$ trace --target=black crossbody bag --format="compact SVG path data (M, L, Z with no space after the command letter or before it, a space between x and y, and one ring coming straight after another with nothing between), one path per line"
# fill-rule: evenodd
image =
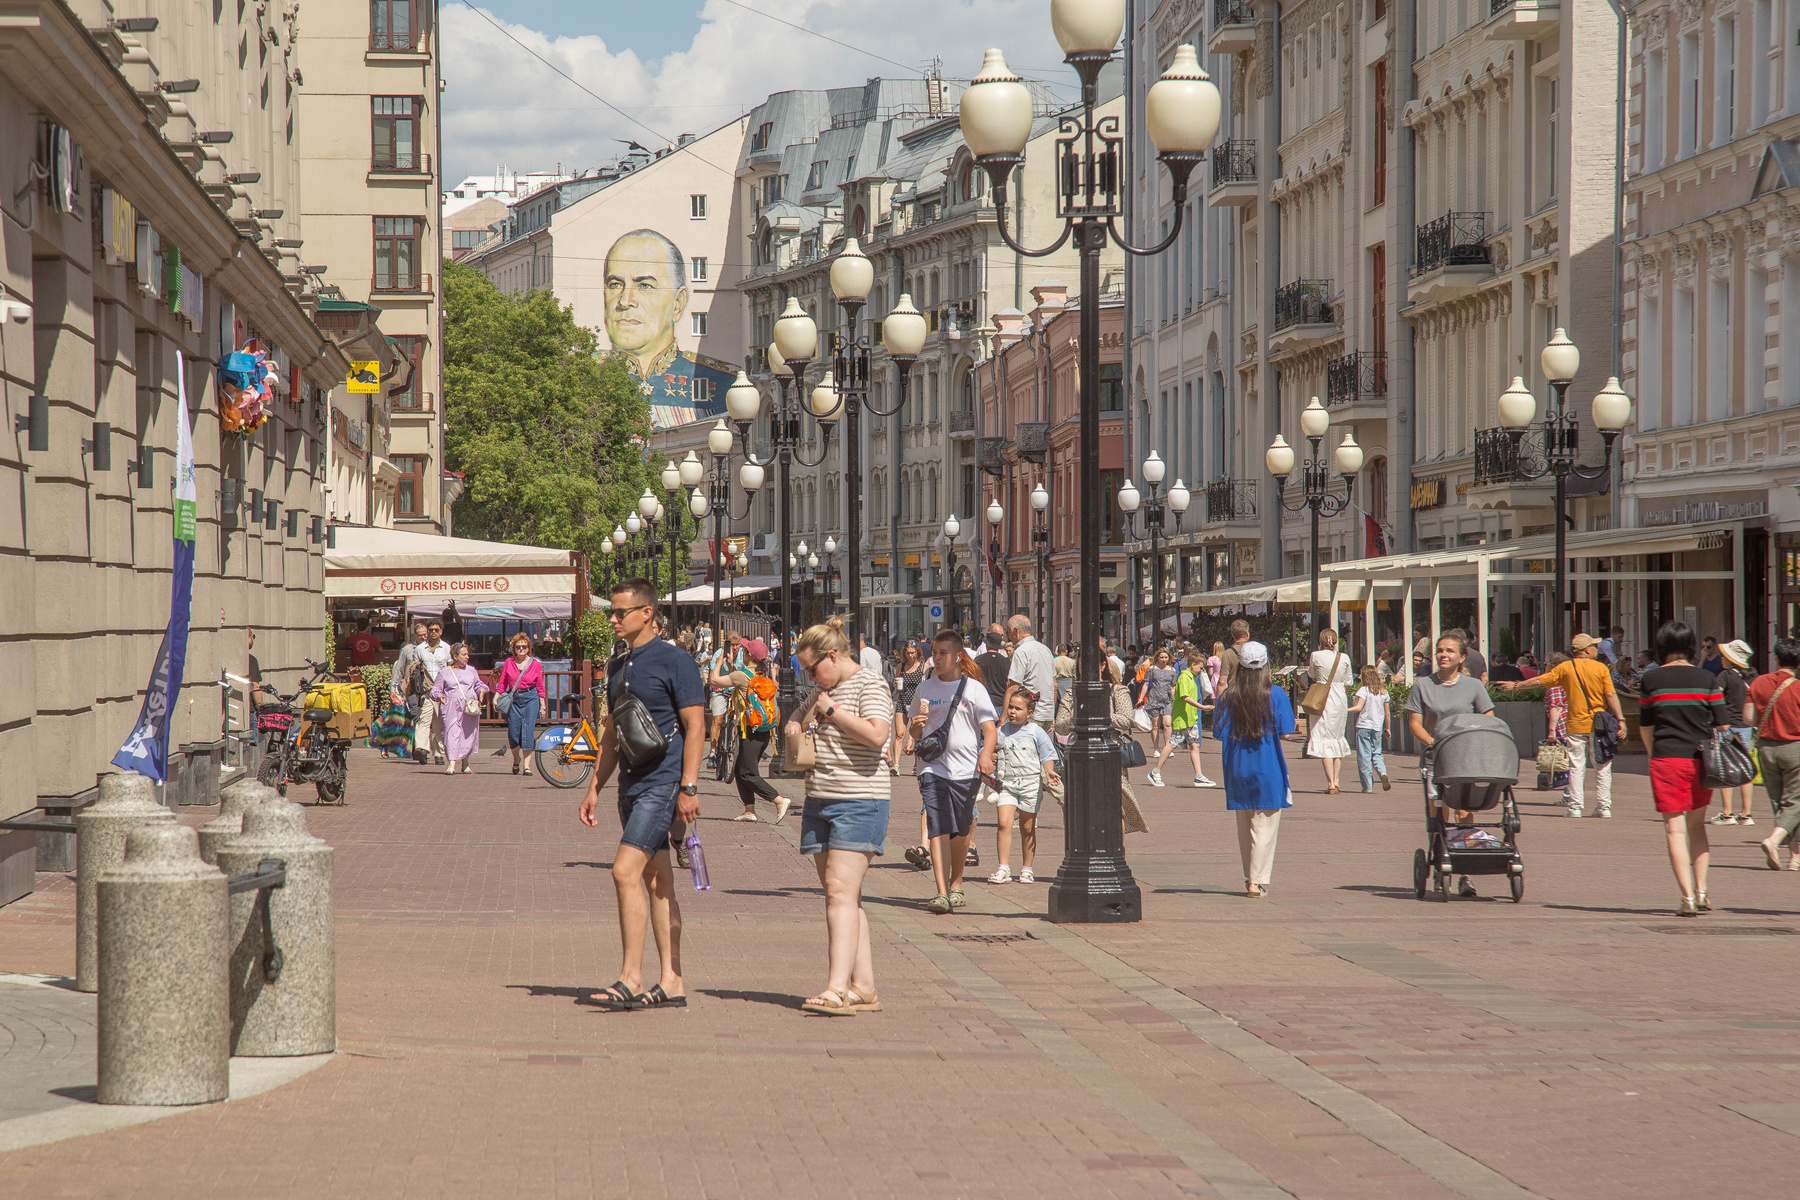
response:
M955 693L947 716L937 727L922 735L915 744L914 755L918 760L929 763L938 761L947 750L950 723L955 720L969 677L963 673Z
M651 717L644 702L624 686L623 679L632 662L629 655L619 670L623 699L616 688L608 695L619 756L630 770L639 771L658 763L669 750L669 740Z

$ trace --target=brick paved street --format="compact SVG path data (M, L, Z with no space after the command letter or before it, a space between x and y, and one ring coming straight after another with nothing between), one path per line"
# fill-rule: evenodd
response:
M617 946L608 866L617 828L584 829L573 818L577 795L513 777L485 756L478 776L453 778L361 754L354 763L349 808L308 810L313 830L337 846L340 1055L318 1070L265 1094L124 1129L0 1154L4 1194L35 1197L289 1196L848 1197L1617 1197L1769 1194L1795 1149L1800 1120L1800 1056L1783 1036L1799 1027L1800 970L1787 937L1800 935L1800 875L1765 871L1750 828L1717 839L1713 915L1677 923L1674 886L1643 778L1622 777L1613 821L1565 819L1547 794L1524 791L1526 901L1414 901L1409 861L1422 836L1416 772L1400 769L1392 794L1324 796L1316 764L1294 761L1297 806L1284 820L1271 899L1241 898L1234 827L1219 792L1137 786L1153 832L1127 840L1148 919L1127 927L1056 927L1040 920L1046 887L970 885L970 910L949 918L924 912L929 882L898 859L916 819L903 799L869 890L883 1012L838 1020L802 1016L796 1004L823 982L821 897L792 827L729 823L739 806L715 784L703 796L712 893L683 892L690 1011L605 1014L573 999L613 979ZM0 973L73 974L73 886L64 876L39 875L39 892L0 912ZM0 1079L0 1119L19 1109L37 1071ZM1042 848L1047 877L1061 850L1054 824ZM993 857L992 825L981 834L984 877Z

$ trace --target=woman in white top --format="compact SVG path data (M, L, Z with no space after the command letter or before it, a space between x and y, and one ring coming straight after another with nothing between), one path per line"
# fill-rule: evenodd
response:
M1350 756L1351 750L1345 738L1345 729L1348 705L1345 687L1353 678L1354 669L1347 654L1340 654L1337 633L1325 628L1319 635L1320 649L1314 650L1309 661L1309 675L1313 681L1328 684L1328 698L1323 711L1308 710L1307 754L1322 761L1329 794L1340 793L1339 776L1341 760Z

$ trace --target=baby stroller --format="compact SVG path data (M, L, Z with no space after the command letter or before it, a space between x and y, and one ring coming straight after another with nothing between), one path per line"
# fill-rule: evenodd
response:
M1510 727L1493 714L1456 714L1444 717L1438 724L1435 743L1427 752L1425 766L1430 769L1441 800L1433 800L1428 792L1425 801L1428 848L1416 850L1413 865L1415 897L1422 900L1430 887L1447 901L1453 875L1508 875L1513 901L1520 902L1523 894L1523 868L1515 838L1521 827L1512 790L1518 775L1519 757ZM1438 819L1436 811L1440 802L1449 810L1479 813L1500 809L1499 824L1459 824Z

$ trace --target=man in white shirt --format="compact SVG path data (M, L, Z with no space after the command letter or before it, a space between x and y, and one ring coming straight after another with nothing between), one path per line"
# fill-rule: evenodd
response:
M1007 681L1009 693L1016 685L1036 697L1032 720L1051 733L1057 699L1056 692L1054 658L1049 648L1033 637L1031 620L1021 613L1008 618L1005 632L1014 645Z
M870 645L865 637L859 637L860 648L859 653L859 665L864 668L871 669L878 675L886 676L882 655Z
M414 759L423 763L427 755L437 764L444 764L443 727L438 703L427 695L420 696L418 717L414 735ZM434 619L428 623L426 642L416 648L416 657L426 673L426 692L434 683L439 671L450 663L451 645L442 639L442 621Z

